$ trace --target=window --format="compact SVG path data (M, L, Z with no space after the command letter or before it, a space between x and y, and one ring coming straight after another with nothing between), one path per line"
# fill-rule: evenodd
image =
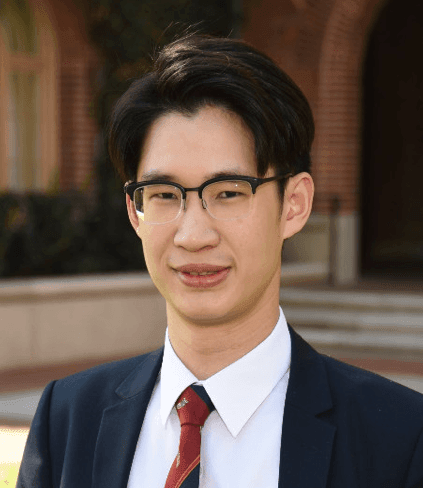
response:
M38 2L33 7L28 0L10 0L1 4L0 11L0 55L3 61L0 70L0 84L3 88L0 101L0 189L14 191L37 190L46 190L55 177L54 172L58 166L57 95L55 72L56 57L54 35L45 8L37 8Z

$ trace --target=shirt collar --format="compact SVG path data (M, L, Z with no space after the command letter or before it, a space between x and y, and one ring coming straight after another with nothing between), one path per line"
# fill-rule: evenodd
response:
M250 352L211 377L201 382L209 395L218 413L233 437L236 437L248 420L267 397L282 377L288 372L291 358L291 341L285 317L280 307L280 313L278 321L270 335ZM160 389L161 401L160 414L164 426L179 395L190 385L199 381L185 366L175 353L171 345L167 330L160 379Z

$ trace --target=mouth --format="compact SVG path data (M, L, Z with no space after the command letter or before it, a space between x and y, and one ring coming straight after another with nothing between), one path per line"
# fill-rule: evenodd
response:
M204 264L200 264L196 265L192 264L183 266L176 269L175 270L179 279L187 286L195 288L208 288L216 286L226 280L230 272L231 267L226 267Z

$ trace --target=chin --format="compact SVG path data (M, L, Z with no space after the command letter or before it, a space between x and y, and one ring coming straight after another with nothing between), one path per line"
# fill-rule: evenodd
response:
M179 315L189 322L195 323L199 325L216 325L222 322L227 321L227 316L228 314L222 311L215 307L210 306L210 307L203 305L187 307L182 307L177 310Z
M171 308L173 309L175 313L185 321L193 323L196 325L205 326L216 326L227 323L235 319L236 320L240 315L239 310L234 309L233 302L220 303L216 300L204 300L200 301L202 297L198 297L195 303L174 303Z

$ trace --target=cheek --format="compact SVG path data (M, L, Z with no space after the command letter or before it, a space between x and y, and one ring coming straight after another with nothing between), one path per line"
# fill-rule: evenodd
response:
M148 270L152 275L154 271L157 274L161 268L163 274L163 268L166 268L170 256L174 250L174 241L175 229L168 225L157 226L141 224L139 230L139 236L142 242L144 255Z
M141 240L143 247L143 251L147 266L150 271L157 267L160 256L163 252L163 237L162 237L159 229L141 224L139 228L138 234Z
M257 268L257 266L264 267L272 267L280 258L281 251L281 246L278 241L273 235L273 238L268 236L267 237L262 237L260 236L255 245L251 247L250 251L246 254L249 259L251 263L251 266Z
M246 254L260 256L265 255L268 259L273 257L274 254L278 254L282 247L283 240L281 235L280 222L277 218L269 218L267 215L267 218L256 218L247 229L241 226L237 229L232 229L232 235L237 241L239 250Z

